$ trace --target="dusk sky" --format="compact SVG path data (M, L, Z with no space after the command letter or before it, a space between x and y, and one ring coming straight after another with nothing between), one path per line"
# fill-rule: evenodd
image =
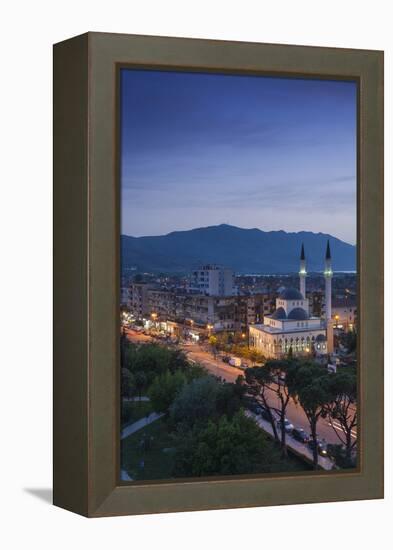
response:
M263 230L308 231L329 233L353 245L356 241L356 85L352 82L224 75L123 69L121 75L121 195L122 233L133 236L154 235L224 223L246 228L256 227Z

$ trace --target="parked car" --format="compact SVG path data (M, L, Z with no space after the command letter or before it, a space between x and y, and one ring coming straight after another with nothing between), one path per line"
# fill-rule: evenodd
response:
M262 410L260 414L263 419L270 422L270 417L269 413L267 409L261 406Z
M229 363L230 359L230 357L225 355L223 356L222 357L222 361L225 363Z
M241 365L242 363L240 358L236 357L230 357L229 362L230 365L236 367L241 367Z
M328 456L328 451L326 442L322 440L317 439L317 446L318 454L325 457ZM315 449L314 448L314 443L313 439L309 438L308 445L311 450Z
M257 403L256 403L251 402L247 404L247 408L250 410L255 414L261 415L263 410L263 408Z
M263 408L260 404L254 397L248 396L246 398L245 396L243 403L244 403L244 407L248 409L256 414L262 414Z
M308 443L309 439L309 437L305 431L304 429L299 427L300 428L294 428L292 431L292 437L296 440L302 443Z
M245 370L249 368L247 363L241 363L240 368L243 370Z
M290 433L291 433L294 428L294 426L289 420L285 418L284 422L284 426L285 432ZM278 421L277 424L278 428L281 429L281 421Z

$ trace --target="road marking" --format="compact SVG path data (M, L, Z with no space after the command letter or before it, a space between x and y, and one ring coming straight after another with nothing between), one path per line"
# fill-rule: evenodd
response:
M329 425L342 432L345 433L345 431L338 422L334 421L333 423L331 422L328 423ZM357 437L357 432L356 432L353 430L351 430L351 435L355 440Z

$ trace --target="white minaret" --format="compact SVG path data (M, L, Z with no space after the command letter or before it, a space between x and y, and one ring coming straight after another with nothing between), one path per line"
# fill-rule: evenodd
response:
M325 268L324 272L325 282L325 313L327 336L327 349L329 353L333 353L333 333L332 310L332 278L333 274L332 267L330 247L329 241L328 239L325 260Z
M306 278L307 274L306 269L306 264L304 248L304 244L302 244L300 259L300 269L299 273L300 283L300 291L304 299L306 299Z
M331 256L329 240L328 239L325 260L325 268L324 272L325 282L325 313L327 321L331 320L332 314L332 276L333 276L331 260Z

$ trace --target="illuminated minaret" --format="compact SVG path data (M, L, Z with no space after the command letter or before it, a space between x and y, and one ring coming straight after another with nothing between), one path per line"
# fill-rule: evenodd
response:
M304 248L304 244L302 244L300 259L300 269L299 273L300 283L300 291L304 299L306 298L306 278L307 274L306 269L306 262Z
M331 353L333 352L333 333L332 310L332 278L333 274L332 267L330 247L329 241L328 239L325 260L325 268L324 272L325 282L325 313L327 336L327 344L328 352Z

